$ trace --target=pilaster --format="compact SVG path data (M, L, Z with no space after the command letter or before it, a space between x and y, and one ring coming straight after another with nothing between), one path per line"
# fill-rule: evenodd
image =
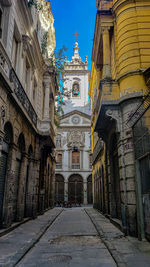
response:
M45 96L44 101L44 120L49 120L50 118L49 113L49 109L50 93L50 78L49 76L45 76L44 79Z
M111 67L110 56L110 42L109 31L109 27L103 27L102 30L103 46L103 77L104 79L110 77L111 77L111 69L110 65Z
M84 205L87 205L87 184L86 180L83 184L84 198Z

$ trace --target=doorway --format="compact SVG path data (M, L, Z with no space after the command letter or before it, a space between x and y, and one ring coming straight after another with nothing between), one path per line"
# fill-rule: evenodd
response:
M69 179L68 184L68 200L72 202L73 203L83 203L83 180L81 176L77 174L73 174Z
M65 201L64 200L64 177L62 175L58 174L56 174L55 179L55 199L56 203L61 202Z

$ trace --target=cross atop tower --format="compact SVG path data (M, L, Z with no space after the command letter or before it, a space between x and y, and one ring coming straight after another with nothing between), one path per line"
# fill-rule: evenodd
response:
M80 35L80 33L79 35L76 31L75 34L72 34L76 36L76 43L77 41L77 36Z

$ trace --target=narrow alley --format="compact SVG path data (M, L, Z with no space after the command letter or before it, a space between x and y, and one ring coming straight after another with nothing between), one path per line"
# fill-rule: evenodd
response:
M56 208L48 211L43 215L38 216L35 220L31 220L15 228L14 230L0 238L0 266L21 266L37 266L46 267L51 266L58 267L75 266L112 267L118 266L121 267L125 266L134 267L132 266L141 267L139 266L149 267L150 257L150 245L147 241L141 242L134 238L126 238L122 232L117 228L106 218L97 211L91 207L77 207L68 209Z

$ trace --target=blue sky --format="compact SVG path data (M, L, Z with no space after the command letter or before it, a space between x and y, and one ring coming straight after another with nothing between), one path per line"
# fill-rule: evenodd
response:
M91 66L92 47L93 43L96 12L96 0L50 0L55 22L54 22L56 37L56 49L60 49L64 44L68 49L66 53L67 59L71 60L70 59L73 54L73 49L75 41L75 36L73 35L76 31L80 34L78 37L79 49L79 53L83 61L85 61L85 56L88 56L89 68L90 70Z

